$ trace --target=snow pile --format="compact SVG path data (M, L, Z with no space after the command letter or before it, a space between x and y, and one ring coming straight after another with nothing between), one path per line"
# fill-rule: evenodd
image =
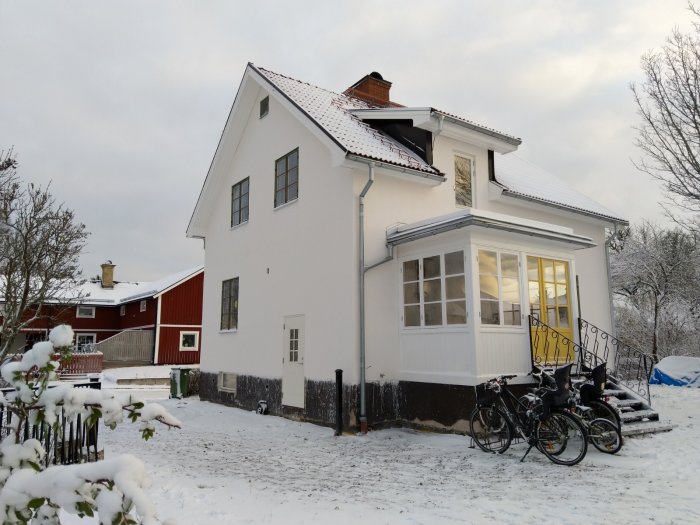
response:
M662 384L675 386L700 387L700 358L695 357L673 356L669 356L664 358L655 366L649 381L650 384Z

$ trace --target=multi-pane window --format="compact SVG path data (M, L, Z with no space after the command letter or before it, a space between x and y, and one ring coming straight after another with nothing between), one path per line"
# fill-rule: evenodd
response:
M296 149L277 160L275 164L275 207L292 201L298 198L299 154L299 150Z
M556 329L570 328L571 306L571 300L569 296L568 263L565 261L533 257L529 256L527 260L528 268L528 283L531 314L544 323Z
M238 304L239 278L233 278L222 282L221 322L220 327L221 330L232 330L237 329L238 313Z
M402 266L403 280L403 318L405 327L436 326L466 324L467 320L464 269L464 254L462 250L441 255L436 255L412 260L404 261Z
M290 329L289 334L289 362L299 362L299 329Z
M479 250L478 253L481 323L487 325L521 326L521 317L519 266L518 255L486 250Z
M473 206L472 187L472 161L466 157L455 156L455 201L458 206L464 206L469 207Z
M232 227L248 221L249 213L249 178L247 178L232 186L231 224Z

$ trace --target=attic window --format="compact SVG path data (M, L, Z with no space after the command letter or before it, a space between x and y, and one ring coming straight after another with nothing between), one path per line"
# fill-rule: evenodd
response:
M269 112L269 96L264 97L260 102L260 118L262 118L266 116Z
M76 317L78 318L95 318L95 307L89 306L77 306Z
M140 306L139 308L140 312L145 312L147 308L147 301L145 300L141 300L140 302Z

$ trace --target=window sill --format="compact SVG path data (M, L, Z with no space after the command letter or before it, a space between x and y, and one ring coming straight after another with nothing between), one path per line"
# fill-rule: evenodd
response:
M196 352L200 350L196 348L195 348L180 348L179 351L182 352Z
M279 205L274 208L273 211L276 211L287 207L299 201L298 197L295 199Z
M237 329L226 329L224 330L219 330L220 335L221 334L235 333L239 330Z
M520 326L513 326L483 325L479 325L480 332L485 333L522 333L526 332L526 327L522 325Z
M248 224L249 221L247 220L245 221L240 223L232 226L230 226L230 231L232 231L240 228Z

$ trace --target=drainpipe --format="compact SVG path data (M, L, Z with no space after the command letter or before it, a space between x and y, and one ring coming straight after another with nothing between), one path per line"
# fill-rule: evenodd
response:
M617 337L616 331L615 312L611 279L610 251L610 244L609 240L605 240L605 251L607 275L608 292L611 321L611 333L613 337ZM617 223L613 223L614 225L613 238L617 232Z
M368 179L359 197L359 289L360 343L360 430L363 434L367 432L366 402L365 385L366 381L365 372L366 365L365 354L365 264L364 241L364 199L374 181L374 163L369 163Z

